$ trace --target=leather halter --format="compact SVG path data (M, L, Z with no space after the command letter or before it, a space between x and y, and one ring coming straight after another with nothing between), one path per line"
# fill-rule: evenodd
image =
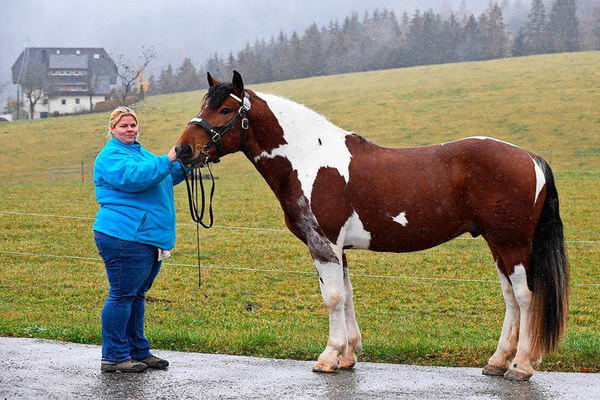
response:
M190 166L204 158L201 164L205 164L209 156L204 152L207 150L213 145L215 145L217 152L216 159L213 163L219 162L219 158L224 155L222 151L222 139L225 134L233 128L239 118L241 118L241 127L240 132L242 146L249 126L248 124L247 113L251 109L250 95L246 92L243 100L232 93L228 94L239 103L240 107L231 120L224 125L214 127L204 119L199 114L190 120L188 125L196 125L202 128L204 132L208 135L209 140L204 146L198 157L190 160Z

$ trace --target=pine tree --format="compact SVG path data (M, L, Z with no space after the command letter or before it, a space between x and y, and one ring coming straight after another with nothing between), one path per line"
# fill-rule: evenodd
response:
M516 57L522 56L530 54L529 49L526 43L526 34L523 28L518 33L514 40L512 50L512 55Z
M169 64L167 68L161 71L159 78L158 87L158 94L172 93L176 91L175 83L172 66Z
M598 7L594 9L594 14L592 31L596 39L596 43L595 48L596 50L600 50L600 6L598 6Z
M575 0L556 0L552 8L548 25L548 30L550 42L550 51L557 52L570 52L579 50L579 37L578 20L576 16L576 9Z
M462 41L458 49L458 59L466 61L477 60L483 59L482 44L481 30L475 16L471 14L466 23L463 30Z
M191 62L190 58L186 57L183 61L181 66L177 70L174 78L175 80L176 91L187 91L196 90L200 88L200 80L195 67Z
M153 74L149 77L148 84L147 95L151 96L156 94L157 88L156 82Z
M417 9L414 14L409 24L409 28L407 38L407 45L410 59L408 62L409 65L420 65L422 61L422 54L420 46L421 46L423 27L423 19L419 9Z
M323 42L320 31L314 22L305 32L301 40L304 55L303 59L306 61L303 67L303 76L310 76L321 75L325 73L325 56L323 46Z
M525 46L524 50L529 54L537 54L546 53L548 50L547 23L548 23L544 7L544 4L542 0L533 0L532 2L531 9L528 15L528 21L526 27L525 40L524 44Z
M501 8L496 3L491 9L489 13L487 27L487 45L486 52L487 58L499 58L504 57L506 48L507 41Z

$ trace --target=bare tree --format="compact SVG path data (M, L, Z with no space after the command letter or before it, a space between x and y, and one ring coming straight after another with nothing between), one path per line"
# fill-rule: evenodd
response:
M127 97L132 91L132 90L140 76L148 65L156 58L156 53L153 48L142 47L142 50L137 63L133 63L126 57L122 54L117 57L117 73L121 81L121 90L119 94L121 104L126 105L127 103Z
M28 118L33 120L34 116L34 110L35 106L40 99L44 96L43 86L44 82L42 75L38 73L29 71L25 73L23 78L20 83L22 90L22 95L27 99L29 107L29 114Z

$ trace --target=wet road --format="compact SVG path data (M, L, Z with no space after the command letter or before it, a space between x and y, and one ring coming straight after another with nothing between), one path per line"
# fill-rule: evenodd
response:
M536 372L530 382L510 382L502 378L482 376L480 369L428 367L360 362L353 371L344 371L337 374L319 374L311 372L312 362L165 351L155 351L156 355L167 359L172 363L167 371L148 371L140 374L100 373L100 346L76 344L45 340L0 337L0 399L228 399L240 398L251 399L428 399L600 399L600 374L556 373Z

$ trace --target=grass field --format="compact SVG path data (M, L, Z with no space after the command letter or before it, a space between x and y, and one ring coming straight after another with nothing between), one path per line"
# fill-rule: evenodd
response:
M600 372L600 272L600 113L600 52L587 52L413 68L324 77L251 86L255 90L283 95L308 105L345 129L352 130L378 143L393 146L411 146L451 140L470 135L488 135L526 147L547 158L556 175L571 267L571 305L567 336L558 353L546 357L540 369ZM242 156L233 154L214 167L218 178L215 203L217 227L201 233L203 288L198 290L195 260L195 231L188 215L184 184L175 189L178 218L178 244L149 294L146 332L156 348L305 359L315 359L326 345L328 325L315 274L307 249L285 229L278 203L258 174ZM91 226L97 207L89 175L83 185L78 175L62 176L50 186L48 168L67 165L90 164L104 143L108 114L92 114L0 125L0 335L40 337L100 344L100 313L107 289L105 274L93 242ZM406 254L349 252L357 315L363 334L364 351L360 360L424 364L483 366L496 347L505 308L493 263L483 240L464 237L430 250ZM166 152L191 116L196 115L203 92L150 97L136 107L141 118L144 145L156 153Z

